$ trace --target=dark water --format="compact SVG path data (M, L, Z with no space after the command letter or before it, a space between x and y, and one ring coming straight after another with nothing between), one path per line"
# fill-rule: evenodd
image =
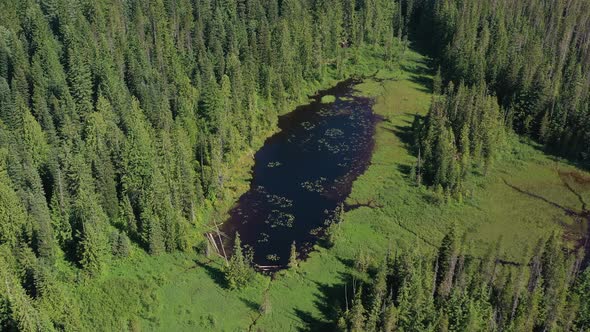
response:
M360 82L348 80L313 97L312 103L300 107L279 119L280 132L269 138L255 156L255 165L253 169L253 178L249 191L242 195L223 227L224 232L231 235L238 231L244 244L254 249L254 263L261 265L284 265L288 262L291 243L295 241L299 252L304 256L318 239L318 235L339 204L350 194L352 183L368 166L374 145L373 136L376 118L372 111L372 99L354 96L354 86ZM321 97L334 94L336 101L330 104L321 104Z

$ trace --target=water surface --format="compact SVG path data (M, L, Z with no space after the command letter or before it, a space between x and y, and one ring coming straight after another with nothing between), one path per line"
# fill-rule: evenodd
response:
M224 232L232 236L238 230L244 245L250 246L254 251L254 262L259 265L284 265L288 262L291 243L295 241L299 252L304 256L315 242L336 208L350 194L352 183L368 166L374 145L373 136L375 128L376 118L372 111L372 99L354 95L354 88L359 81L347 80L330 89L322 91L313 97L310 104L299 107L292 112L279 118L279 132L268 139L260 150L256 153L252 179L249 191L242 195L235 207L230 212L230 217L223 227ZM337 97L333 103L321 103L322 97L331 95Z

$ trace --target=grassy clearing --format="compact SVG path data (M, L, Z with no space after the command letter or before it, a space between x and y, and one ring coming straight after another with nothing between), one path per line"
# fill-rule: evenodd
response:
M584 185L558 173L577 171L574 167L545 155L532 145L509 136L510 144L487 178L474 177L472 197L466 197L464 203L437 206L427 202L431 191L411 185L407 172L416 159L407 151L408 131L414 116L426 114L430 103L429 76L425 58L410 51L401 68L376 73L375 78L359 86L358 93L376 97L375 112L383 117L376 130L376 145L371 166L355 183L346 204L362 206L347 212L335 246L329 249L319 248L295 271L282 271L273 279L259 275L249 288L241 291L228 291L224 286L221 260L210 261L197 254L179 254L150 257L137 248L128 260L116 262L107 275L97 282L77 287L85 308L84 319L98 330L122 330L191 331L200 330L233 331L257 330L266 331L327 330L337 313L333 310L345 301L344 285L352 272L352 262L362 251L378 264L387 251L415 250L421 253L434 250L451 224L455 223L464 232L473 254L482 256L492 243L502 237L502 255L507 259L519 261L538 238L558 231L572 239L579 238L586 228L567 214L564 209L580 211L583 207L580 199L564 186L565 180L588 201L590 193ZM232 183L234 195L247 189L248 172L235 174ZM261 315L259 309L266 291L271 305L267 313ZM367 60L364 71L375 73L373 64ZM248 165L252 157L245 156L241 164Z

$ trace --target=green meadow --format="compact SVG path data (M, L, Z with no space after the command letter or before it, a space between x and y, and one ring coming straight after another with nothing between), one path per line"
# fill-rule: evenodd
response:
M409 178L409 170L418 160L409 150L410 128L414 117L426 115L431 101L431 71L428 58L408 49L401 66L375 72L376 63L369 56L361 55L359 65L363 72L373 72L373 78L358 86L358 94L375 97L374 111L383 119L376 125L375 148L370 167L354 184L352 192L346 203L347 209L334 246L328 249L320 246L294 271L281 271L272 277L259 275L244 290L230 291L225 287L223 275L223 259L206 258L201 254L166 254L153 257L136 248L128 259L114 262L109 272L99 281L78 286L85 319L98 330L103 330L218 331L296 331L329 329L337 314L334 308L352 294L345 293L343 284L351 282L353 260L362 255L370 265L379 265L387 253L410 250L420 253L433 252L451 225L455 225L465 236L465 241L472 255L483 256L497 240L501 239L500 255L507 261L521 262L538 240L554 232L562 234L572 248L587 231L588 226L578 222L573 212L582 212L584 201L590 200L590 192L576 179L590 176L574 166L543 153L539 147L512 134L506 135L509 142L498 157L486 178L472 174L470 193L463 201L440 205L432 203L432 190L416 186ZM248 175L240 172L233 180L234 197L247 188ZM268 306L264 313L259 309L265 300ZM246 156L242 164L249 165Z

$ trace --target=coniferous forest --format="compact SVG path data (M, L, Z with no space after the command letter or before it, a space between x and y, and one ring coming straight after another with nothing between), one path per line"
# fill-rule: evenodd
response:
M76 290L109 279L114 268L139 256L151 259L189 255L194 262L208 255L212 245L204 235L215 228L220 240L218 224L237 197L235 182L244 155L255 152L277 128L279 116L308 101L308 96L349 78L383 80L375 78L380 71L391 73L393 81L404 75L410 52L418 51L428 55L427 109L408 124L406 147L412 160L400 190L419 191L414 197L433 209L459 209L477 201L476 192L485 178L493 181L496 167L516 145L536 146L536 152L586 172L590 161L590 2L584 0L59 0L0 0L0 331L153 330L127 316L120 325L105 326L85 304L85 295ZM508 259L497 237L485 244L468 239L469 227L456 224L423 241L429 249L393 248L391 243L381 245L382 254L355 253L342 286L328 298L322 325L308 325L307 330L376 331L586 331L590 329L590 269L588 265L590 214L584 201L590 198L570 186L565 190L581 202L581 209L562 208L586 234L582 241L566 231L550 231L548 236L532 239L535 245ZM231 257L209 259L222 261L223 290L234 295L261 275L254 267L251 248L243 248L238 233L227 247ZM346 231L351 204L340 202L319 243L329 253L363 232ZM290 241L289 273L308 276L297 245ZM273 311L268 285L257 315L264 317ZM227 330L207 321L191 330ZM381 197L382 202L368 208L408 204ZM383 219L405 219L403 213L384 214ZM218 315L228 321L239 314L229 311ZM158 330L175 330L159 322Z

